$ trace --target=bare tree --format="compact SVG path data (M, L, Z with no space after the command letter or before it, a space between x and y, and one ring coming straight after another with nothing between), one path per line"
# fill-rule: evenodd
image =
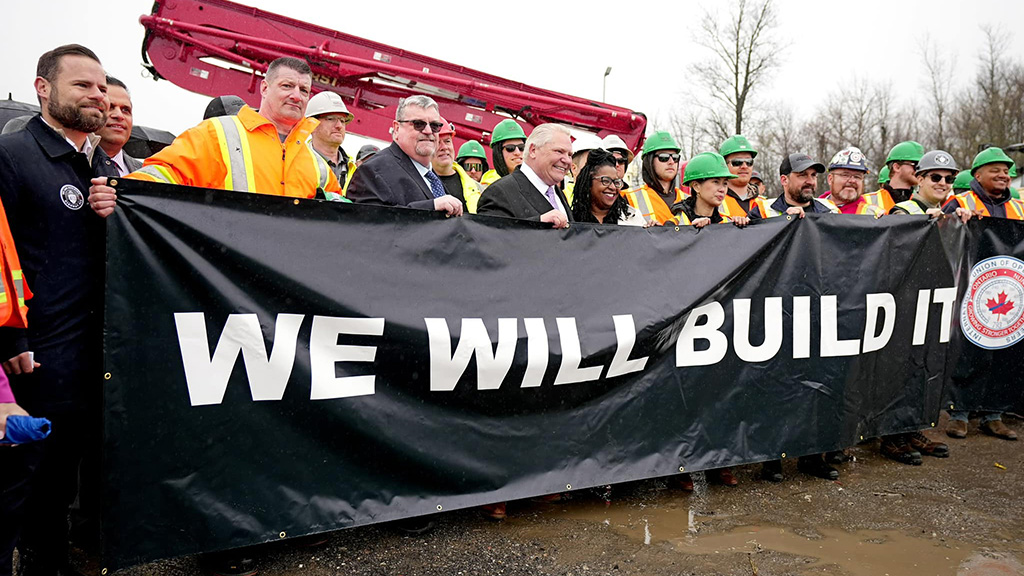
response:
M947 127L950 111L953 105L953 88L952 81L954 77L955 63L955 57L947 57L939 51L937 46L930 36L925 36L921 42L919 48L926 76L926 89L932 114L931 123L931 138L936 148L946 150L948 146L947 137Z
M776 7L772 0L733 0L733 7L727 20L722 21L716 16L706 12L702 22L698 42L711 53L712 59L693 65L691 70L698 82L713 99L714 103L703 103L709 111L711 124L725 136L742 133L746 107L759 87L767 81L771 71L779 66L782 47L777 41L778 35L774 33L778 24Z

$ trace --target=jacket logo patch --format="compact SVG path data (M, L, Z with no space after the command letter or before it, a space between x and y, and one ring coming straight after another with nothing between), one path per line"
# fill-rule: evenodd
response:
M60 196L62 201L66 207L72 210L78 210L85 204L85 197L79 189L73 185L68 184L63 186L60 190Z

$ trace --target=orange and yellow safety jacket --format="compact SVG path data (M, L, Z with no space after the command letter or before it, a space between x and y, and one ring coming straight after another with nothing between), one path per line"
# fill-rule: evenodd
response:
M733 216L744 216L748 215L748 211L744 210L742 206L735 198L727 194L723 203L719 208L721 214L728 217ZM759 196L750 200L750 211L757 210L762 218L767 218L767 213L765 207L764 198Z
M877 217L888 213L896 203L889 191L884 188L882 188L875 192L867 193L862 195L864 202L858 206L856 214L866 214L873 215Z
M27 328L27 309L26 300L32 298L32 294L24 279L24 276L10 231L5 210L0 203L0 327Z
M286 140L282 142L274 125L267 118L245 105L236 116L224 116L208 119L177 137L172 144L145 160L143 167L127 177L135 179L181 185L304 198L314 198L318 190L328 193L341 194L341 188L333 172L324 159L312 149L308 138L318 122L308 117L293 127Z
M990 216L990 213L983 201L977 195L972 189L967 191L953 196L949 201L955 201L962 207L970 210L982 216ZM1007 219L1020 220L1024 220L1024 201L1015 199L1011 197L1004 204Z
M646 222L656 221L660 225L674 220L670 205L667 205L657 192L645 184L641 187L621 192L621 195L625 197L630 206L638 210ZM675 190L675 199L673 204L680 202L690 195L678 186Z

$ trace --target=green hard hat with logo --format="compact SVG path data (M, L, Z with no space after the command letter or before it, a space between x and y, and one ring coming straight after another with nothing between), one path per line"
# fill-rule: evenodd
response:
M972 163L971 172L972 175L981 167L988 164L997 163L1001 163L1006 164L1008 168L1012 167L1014 163L1012 159L1000 148L996 147L990 147L983 150L976 155Z
M740 152L746 152L751 154L752 158L757 156L757 152L753 147L745 136L737 134L726 139L721 145L719 150L719 154L724 157Z
M973 179L971 171L967 170L962 170L957 174L952 187L953 191L966 190L970 189L970 184Z
M643 155L653 152L664 150L669 150L680 151L681 148L671 134L665 131L654 132L645 142L642 152Z
M915 141L905 141L897 144L891 149L885 161L887 165L893 162L900 161L917 163L925 153L924 147L919 143Z
M526 135L523 129L518 123L511 119L505 119L496 125L491 136L491 144L493 145L507 140L518 139L526 140Z
M890 181L890 170L888 166L884 166L878 173L878 183L880 186L885 184Z
M457 161L469 157L482 159L486 161L487 157L484 149L480 142L474 140L470 140L463 144L459 149L456 159Z
M736 178L736 176L730 172L722 155L714 152L703 152L690 159L686 165L683 182L685 184L697 180L702 180L712 178Z

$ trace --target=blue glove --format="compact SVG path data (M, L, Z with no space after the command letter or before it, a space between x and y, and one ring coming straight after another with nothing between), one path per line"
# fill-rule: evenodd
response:
M45 418L35 418L30 416L12 415L7 418L6 427L6 433L4 438L0 439L0 444L22 444L44 439L51 433L51 422Z

